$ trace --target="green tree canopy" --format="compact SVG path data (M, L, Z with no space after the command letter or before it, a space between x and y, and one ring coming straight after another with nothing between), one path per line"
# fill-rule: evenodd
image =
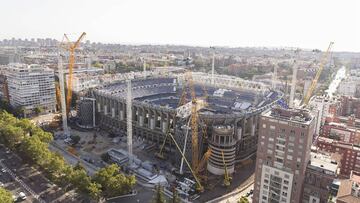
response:
M101 185L102 192L104 197L111 197L125 194L130 193L132 189L136 182L136 180L134 176L124 176L126 175L120 173L120 169L119 168L116 164L113 164L101 169L94 175L93 180L96 184L97 183Z
M13 203L14 201L11 193L3 188L1 186L0 188L0 202L3 203Z

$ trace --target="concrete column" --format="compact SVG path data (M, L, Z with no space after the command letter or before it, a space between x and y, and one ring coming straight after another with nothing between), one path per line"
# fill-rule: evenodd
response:
M104 106L104 115L107 115L108 111L106 103Z
M142 127L143 127L144 123L144 117L143 112L144 110L143 109L139 109L138 114L138 118L139 126Z
M111 115L113 119L115 116L115 105L114 100L111 100L110 104L111 108Z
M120 119L122 122L125 118L125 110L124 112L125 104L123 103L121 103L120 112Z
M150 129L154 130L155 128L155 122L156 116L156 112L149 111L149 116L150 120L149 118L150 124Z
M163 117L165 116L162 116L162 132L165 133L166 133L168 129L168 125L169 119L168 114L167 116Z
M256 128L254 116L253 115L250 119L249 125L250 123L251 127L250 125L251 128L251 136L254 136L255 134L255 128Z

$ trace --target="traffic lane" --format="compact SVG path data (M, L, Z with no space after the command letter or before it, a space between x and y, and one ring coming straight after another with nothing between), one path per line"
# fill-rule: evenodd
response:
M47 184L51 183L49 182L44 178L36 171L26 164L24 165L15 163L11 160L7 159L2 161L4 162L3 163L9 167L9 169L13 171L16 175L17 176L37 194L42 192L43 191L48 189Z
M0 172L0 181L4 184L4 188L11 192L13 196L14 195L17 196L20 192L24 192L25 193L27 197L26 200L20 202L28 203L27 202L31 203L32 202L36 202L34 198L18 183L12 178L8 172L2 173L4 172Z
M50 188L52 183L42 176L40 172L34 169L28 164L23 164L23 162L21 158L13 154L7 154L2 162L11 170L26 184L36 193L38 194Z

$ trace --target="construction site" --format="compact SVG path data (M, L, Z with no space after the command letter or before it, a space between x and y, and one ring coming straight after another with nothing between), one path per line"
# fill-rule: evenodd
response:
M128 144L126 146L109 149L112 160L122 166L127 166L139 176L145 180L150 182L157 177L158 170L154 170L154 166L159 169L171 172L179 177L188 177L187 181L195 181L186 188L179 186L180 194L191 195L191 191L204 192L203 182L208 179L204 174L219 177L224 180L221 184L227 186L231 184L231 177L235 170L235 165L248 162L252 158L256 150L258 135L258 120L261 113L276 104L281 104L283 94L269 89L261 83L252 82L233 77L207 74L198 72L184 72L165 76L149 77L118 82L98 87L88 93L88 97L79 101L78 108L78 119L79 126L95 127L104 130ZM143 152L147 152L147 157L140 153L133 152L133 148L139 148L139 140ZM153 162L151 157L156 157L158 163Z
M263 83L246 80L232 76L214 74L214 57L211 73L193 72L188 66L176 71L165 70L148 74L145 62L143 72L135 77L120 79L97 85L96 87L82 91L77 102L76 126L87 131L81 137L83 144L92 144L79 150L81 157L84 151L90 156L100 158L101 154L106 153L109 157L110 162L116 163L126 172L135 175L144 187L151 187L160 184L164 186L164 190L170 197L175 188L184 201L206 201L222 195L234 189L248 181L254 170L253 160L256 153L258 139L260 118L261 114L276 105L285 108L293 108L297 65L294 61L292 86L288 106L284 94L277 90L274 82L271 88ZM70 134L67 124L67 116L74 117L70 113L70 104L72 96L72 71L75 51L85 33L74 43L68 42L69 74L67 81L67 94L65 99L65 92L62 62L62 56L59 57L59 86L57 86L57 96L61 103L64 138L65 143L69 142ZM98 131L101 136L99 143L95 135ZM213 191L213 187L221 187L226 189ZM306 105L312 93L305 96ZM94 162L92 158L85 158L89 163ZM276 81L276 65L273 80ZM314 89L313 83L309 91Z

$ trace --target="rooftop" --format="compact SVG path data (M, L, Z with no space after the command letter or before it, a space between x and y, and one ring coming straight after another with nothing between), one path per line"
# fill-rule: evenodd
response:
M334 159L333 161L329 155L328 155L311 152L310 163L309 162L308 168L330 175L335 175L337 174L338 166L337 162Z
M311 122L314 118L310 113L310 112L304 109L286 109L275 107L270 110L265 112L263 115L264 116L270 118L274 118L287 121L295 122L303 124L310 124Z

